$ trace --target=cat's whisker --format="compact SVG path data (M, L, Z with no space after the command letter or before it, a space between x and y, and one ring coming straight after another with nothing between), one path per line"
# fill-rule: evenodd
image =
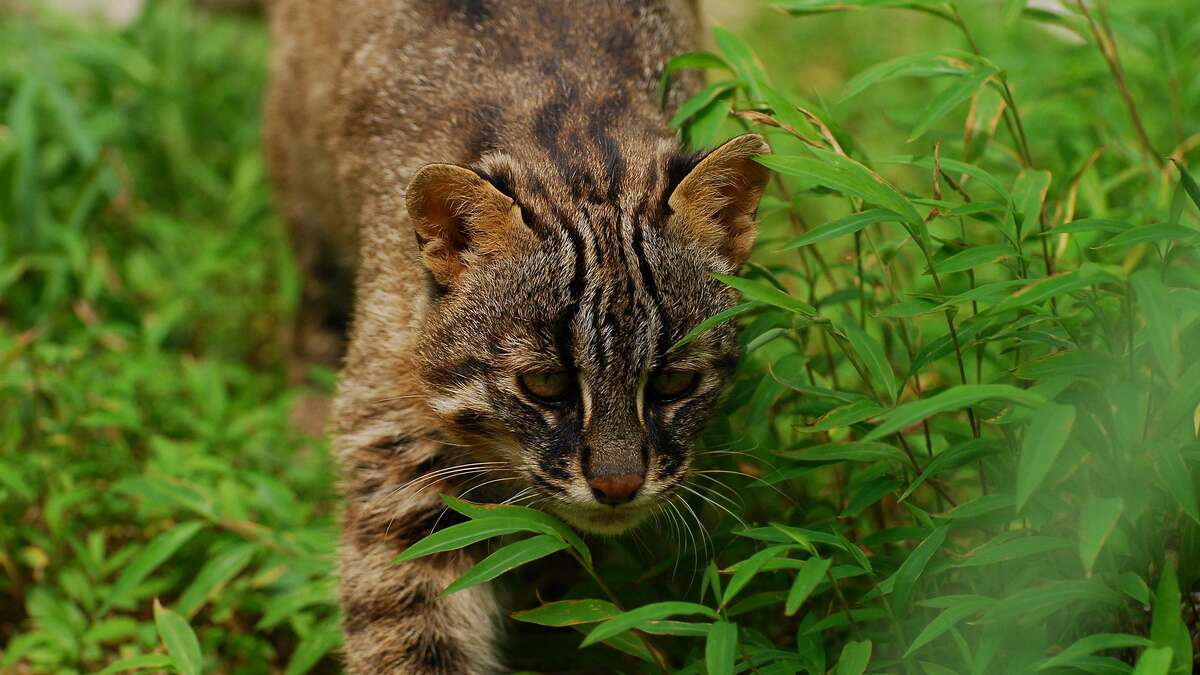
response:
M505 462L481 462L475 463L456 465L424 473L392 490L389 496L394 495L420 482L440 479L460 475L466 473L478 472L494 470L506 464Z
M699 534L699 542L704 545L703 558L708 559L708 547L705 538L707 534L698 516L688 503L676 492L672 497L672 502L679 517L681 524L691 539L693 551L693 570L688 582L688 588L692 586L698 573L702 554L697 539L682 512L678 507L676 500L686 508L696 523Z
M738 507L739 505L734 499L707 486L696 483L692 483L690 487L695 490L703 491L704 494L716 499L720 499L722 503L728 504L733 507Z
M700 518L696 512L682 495L676 495L680 497L680 503L688 510L696 524L700 540L704 547L704 555L707 560L711 558L709 551L708 541L710 538ZM715 552L715 543L711 551ZM679 486L684 487L681 483Z
M516 503L530 495L536 490L533 486L523 488L523 489L507 499L500 503L503 505L508 505Z
M747 527L745 521L734 512L715 500L685 484L681 484L681 488L690 492L694 495L706 502L711 504L728 514L744 527Z
M697 474L732 474L751 479L752 481L761 483L766 487L772 490L795 505L794 499L775 485L766 481L759 477L739 471L712 469L706 469L694 472Z
M730 493L740 506L744 506L744 501L739 493L731 487L727 485L722 481L703 472L694 472L692 475L693 478L703 478L712 482L718 487Z

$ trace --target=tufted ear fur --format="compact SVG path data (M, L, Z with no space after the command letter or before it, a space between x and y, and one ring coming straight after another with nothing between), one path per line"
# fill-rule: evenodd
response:
M768 169L752 159L756 156L770 153L770 148L760 134L745 134L728 141L707 155L686 175L668 198L668 205L674 214L668 224L669 232L683 241L709 249L730 261L736 270L749 256L756 234L755 218L759 202L770 174Z
M440 285L451 287L465 270L481 258L501 256L524 248L533 242L534 235L524 224L519 206L513 200L470 169L451 164L430 164L421 168L410 182L406 194L407 210L414 224L423 262Z

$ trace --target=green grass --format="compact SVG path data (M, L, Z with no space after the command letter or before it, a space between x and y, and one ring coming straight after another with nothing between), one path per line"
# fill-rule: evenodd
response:
M723 412L706 438L695 494L650 526L623 540L581 539L558 521L512 508L537 536L488 542L516 559L491 558L472 574L475 581L503 573L517 560L554 556L549 567L524 566L499 577L504 606L511 611L508 662L535 671L565 671L573 662L609 671L717 673L1192 673L1200 586L1200 442L1196 441L1200 377L1200 188L1183 171L1200 163L1200 5L1152 0L1113 1L1090 11L1102 45L1073 1L1063 16L1021 9L1024 3L932 2L787 0L792 16L766 10L715 36L710 64L716 95L678 124L699 147L750 128L766 133L776 153L758 249L741 281L744 360ZM0 24L0 655L0 668L52 673L170 667L186 673L336 670L337 636L331 576L337 505L326 444L298 432L293 418L303 399L329 394L333 374L313 373L321 389L289 388L281 338L294 314L299 283L265 180L257 133L267 44L257 19L199 14L179 3L162 3L125 31L10 18ZM486 536L492 512L454 502L477 530ZM827 4L908 7L806 13Z

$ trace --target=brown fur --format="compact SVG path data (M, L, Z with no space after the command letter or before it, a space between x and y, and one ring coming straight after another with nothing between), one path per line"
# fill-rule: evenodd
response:
M686 0L274 0L269 9L274 47L266 110L268 155L280 202L303 264L348 270L356 260L353 322L334 411L334 434L346 498L340 569L347 667L353 673L478 673L499 670L494 650L498 611L487 587L477 587L442 599L437 593L472 563L463 551L395 566L391 560L409 544L445 522L438 492L470 492L471 498L503 500L525 486L548 499L548 507L584 529L612 532L631 526L669 497L686 476L689 444L704 425L735 358L732 329L718 329L669 357L665 349L700 321L735 301L710 275L737 270L754 239L753 216L766 174L748 158L767 149L757 135L736 139L697 164L678 148L656 99L657 77L669 56L696 48L696 8ZM561 406L534 402L520 386L520 373L551 369L571 372L573 397ZM685 400L643 403L645 383L666 368L696 371L697 383ZM633 472L646 474L646 485L628 505L596 505L586 480L615 480ZM331 302L320 284L305 288L306 305ZM476 492L463 480L482 476L506 489ZM696 89L691 75L674 88L672 106Z

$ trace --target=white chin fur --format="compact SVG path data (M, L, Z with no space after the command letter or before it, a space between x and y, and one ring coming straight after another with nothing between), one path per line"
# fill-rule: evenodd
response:
M588 533L604 535L618 535L630 530L640 524L650 514L650 510L645 508L628 509L623 507L613 508L576 508L557 506L553 511L575 528Z

